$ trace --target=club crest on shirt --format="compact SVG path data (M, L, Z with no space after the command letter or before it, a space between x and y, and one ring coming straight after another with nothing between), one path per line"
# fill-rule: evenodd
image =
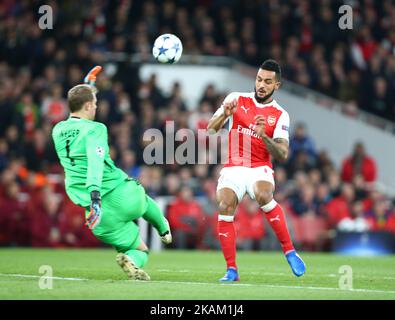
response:
M104 157L104 148L100 146L97 146L96 148L96 152L99 157L102 158Z
M271 115L269 115L267 119L267 122L269 126L274 126L276 122L276 117Z

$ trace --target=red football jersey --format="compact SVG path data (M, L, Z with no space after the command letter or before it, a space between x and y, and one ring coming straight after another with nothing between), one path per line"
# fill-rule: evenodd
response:
M234 166L256 167L263 166L273 167L270 159L270 155L262 139L254 133L255 115L263 115L265 119L265 131L267 136L274 139L281 138L289 140L289 114L273 99L270 103L264 104L258 103L254 96L254 92L249 93L231 92L225 99L223 103L237 99L237 108L235 113L227 119L229 132L228 151L228 158L225 167ZM215 113L220 115L223 111L223 104Z

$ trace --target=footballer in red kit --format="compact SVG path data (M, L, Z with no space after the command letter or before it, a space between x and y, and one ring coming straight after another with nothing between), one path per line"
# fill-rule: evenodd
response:
M293 272L297 276L304 275L306 268L304 262L295 250L288 230L283 209L273 198L275 187L271 158L283 163L287 158L289 150L289 115L273 98L274 91L279 89L281 82L281 68L275 60L266 60L260 67L257 73L255 83L255 92L246 93L232 92L225 98L223 103L210 120L207 129L211 132L216 132L226 124L229 131L228 158L226 163L220 173L217 188L217 202L219 211L217 229L218 236L227 266L226 275L219 280L223 282L238 281L239 275L236 260L236 235L233 221L236 208L246 193L258 203L281 244L285 256Z

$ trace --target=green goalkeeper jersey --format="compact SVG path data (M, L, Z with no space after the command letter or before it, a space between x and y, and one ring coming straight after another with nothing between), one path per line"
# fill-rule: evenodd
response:
M105 125L101 123L89 120L73 117L71 117L66 120L60 122L53 128L52 133L56 151L65 172L65 181L66 191L71 200L76 204L85 207L90 206L90 192L95 190L100 192L102 196L108 193L128 178L127 174L120 169L116 167L110 156L109 151L107 129Z

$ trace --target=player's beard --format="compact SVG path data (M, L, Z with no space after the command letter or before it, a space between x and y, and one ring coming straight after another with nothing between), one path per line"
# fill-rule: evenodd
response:
M256 88L254 88L255 92L255 98L258 103L264 104L270 101L267 101L270 99L274 92L274 89L268 94L263 97L264 98L259 97L257 93Z

